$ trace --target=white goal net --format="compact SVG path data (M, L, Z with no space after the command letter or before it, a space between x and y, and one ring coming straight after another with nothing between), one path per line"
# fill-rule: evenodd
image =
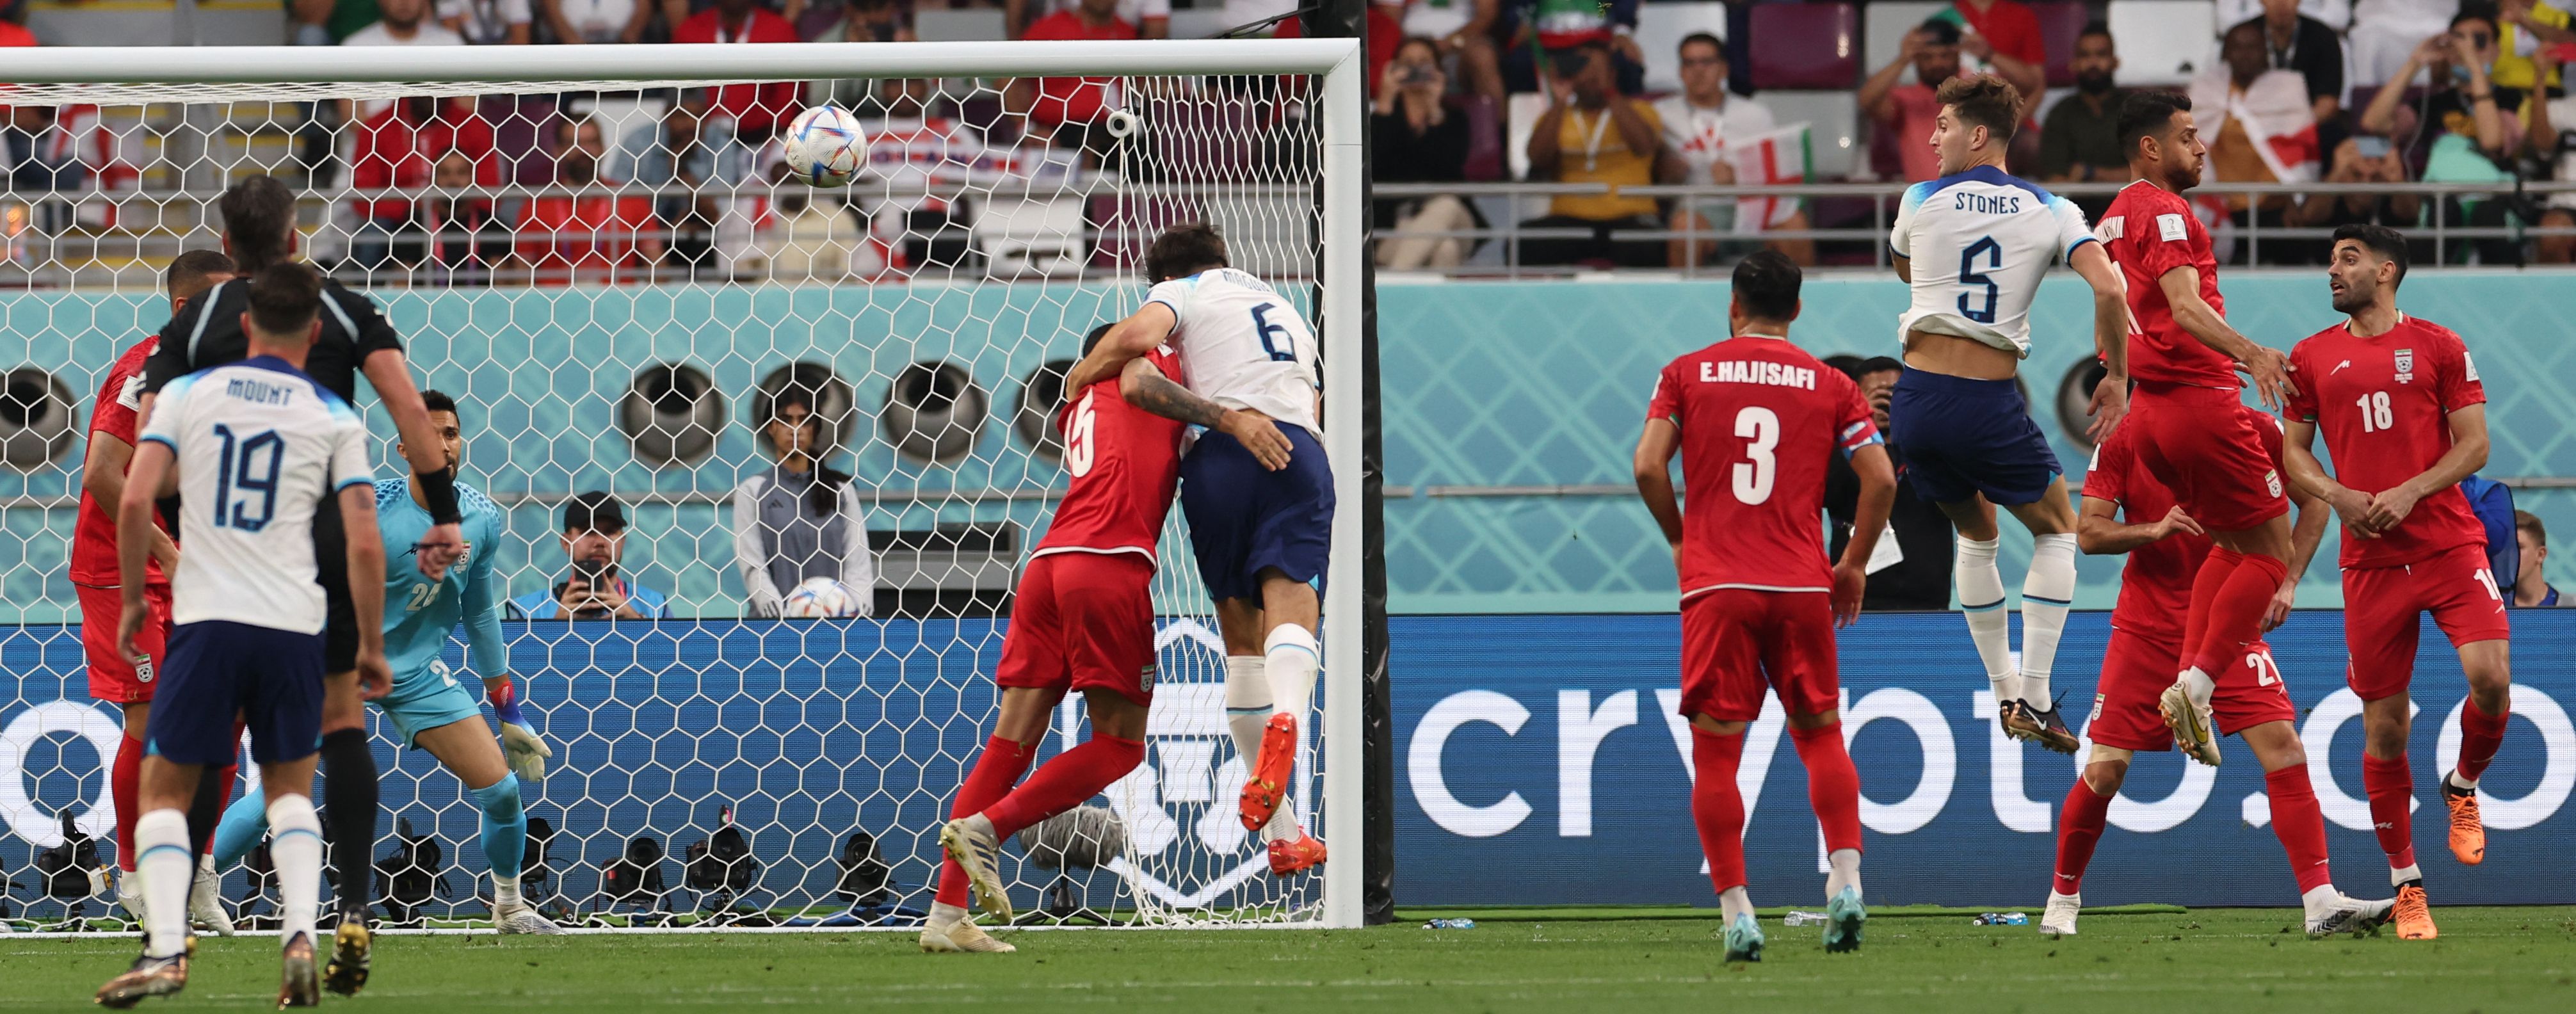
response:
M1221 228L1235 265L1271 281L1326 343L1327 432L1343 506L1326 606L1326 667L1291 800L1314 835L1348 834L1344 861L1281 880L1233 813L1244 770L1223 721L1224 650L1176 507L1165 529L1155 590L1161 654L1145 764L1093 803L1069 851L1007 846L1003 867L1023 913L1155 925L1357 924L1356 389L1360 243L1356 44L1338 41L599 47L461 51L171 50L51 51L1 96L43 166L1 194L0 477L0 741L0 916L21 932L119 931L121 911L62 871L111 861L116 706L88 699L69 557L87 421L110 363L170 317L160 273L180 251L219 247L215 195L249 174L272 174L298 193L302 253L378 303L403 338L416 379L460 403L465 481L502 509L494 576L515 601L502 628L532 721L556 750L545 780L524 788L532 824L530 899L559 920L595 927L912 926L927 907L949 800L990 730L1011 589L1066 483L1049 420L1085 332L1140 305L1145 247L1165 226L1203 220ZM477 806L426 753L395 748L391 724L370 710L383 777L376 912L395 926L488 926ZM790 178L777 135L804 107L839 104L867 130L867 167L847 188L815 188ZM780 594L817 575L843 580L868 616L781 617ZM616 500L624 530L576 539L563 530L566 504L596 490ZM254 921L275 904L256 853L224 879L224 896ZM565 617L564 582L581 576L624 589L625 611ZM788 469L795 406L810 407L822 470ZM1076 695L1059 710L1039 762L1089 735ZM393 475L391 422L361 393ZM472 678L460 638L445 661L460 682Z

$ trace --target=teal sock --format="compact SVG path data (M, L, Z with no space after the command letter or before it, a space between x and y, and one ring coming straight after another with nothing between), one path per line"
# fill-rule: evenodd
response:
M496 877L514 882L521 875L526 839L526 818L522 804L519 783L514 774L507 774L490 786L470 791L481 807L480 839L488 864Z
M266 803L261 793L251 792L234 801L223 813L214 836L212 851L216 870L228 870L241 861L260 841L268 829Z

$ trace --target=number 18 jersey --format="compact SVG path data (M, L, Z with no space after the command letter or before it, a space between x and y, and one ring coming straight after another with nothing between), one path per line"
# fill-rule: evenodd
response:
M220 620L303 634L319 633L325 625L325 595L319 584L312 524L318 502L350 485L372 483L365 424L346 402L294 367L273 357L259 356L185 375L165 385L141 439L172 448L179 474L181 563L172 580L174 625Z
M1255 276L1232 268L1220 268L1154 285L1146 302L1166 305L1177 319L1168 341L1178 352L1191 391L1226 407L1255 411L1282 423L1295 423L1320 438L1322 433L1314 402L1318 384L1319 350L1305 320L1293 304Z
M2064 199L1991 166L1980 166L1913 186L1904 193L1890 237L1891 252L1910 261L1911 305L1900 319L1897 332L1900 343L1911 330L1966 338L2026 357L2030 347L2028 311L2049 265L2071 255L2080 244L2095 241L2081 211Z
M1862 393L1851 379L1783 339L1750 335L1733 338L1678 358L1662 371L1650 405L1649 419L1669 419L1679 428L1684 487L1684 539L1679 562L1683 599L1720 589L1790 592L1830 592L1831 575L1822 538L1823 499L1830 458L1881 441Z

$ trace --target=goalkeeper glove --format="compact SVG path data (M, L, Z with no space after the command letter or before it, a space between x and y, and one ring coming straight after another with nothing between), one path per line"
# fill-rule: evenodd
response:
M538 782L544 777L546 760L551 757L552 752L533 729L524 724L506 723L500 726L501 741L509 768L523 782Z

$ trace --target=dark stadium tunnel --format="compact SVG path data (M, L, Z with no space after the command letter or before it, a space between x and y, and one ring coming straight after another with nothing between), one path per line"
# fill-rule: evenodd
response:
M890 383L880 421L885 438L900 455L913 460L941 464L952 463L971 454L989 414L990 398L965 367L950 361L921 361L905 366Z
M725 401L705 372L693 365L661 361L639 371L618 407L617 424L628 439L633 455L656 468L695 463L710 454L725 423Z
M0 381L0 463L22 471L30 471L57 463L75 442L77 413L72 393L59 377L31 365L10 370Z

